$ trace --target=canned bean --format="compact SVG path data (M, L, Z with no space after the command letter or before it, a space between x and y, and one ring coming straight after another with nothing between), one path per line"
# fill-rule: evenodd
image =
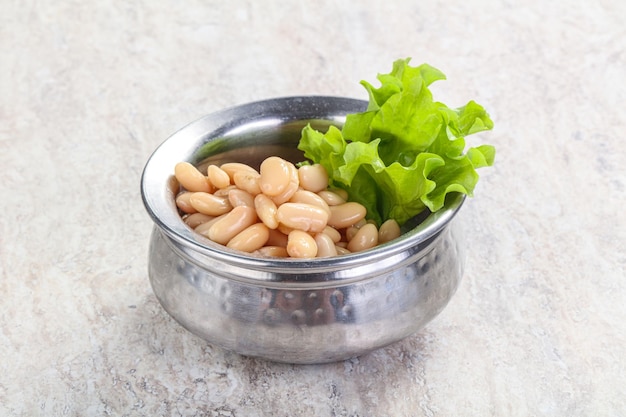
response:
M290 182L286 189L280 194L276 196L272 196L271 198L277 206L282 204L288 201L299 188L299 186L297 182Z
M345 229L345 237L348 242L352 240L359 230L359 227L355 226L350 226Z
M193 165L187 162L180 162L175 165L175 176L182 187L191 192L211 192L212 190L211 186L207 178Z
M198 211L192 206L190 202L190 198L193 193L191 192L180 192L176 197L175 201L178 208L183 212L188 214L192 214Z
M194 231L199 234L207 238L209 238L209 234L208 233L210 229L213 225L215 223L225 216L227 215L223 213L223 215L215 217L210 220L206 222L201 224L194 228Z
M254 197L254 206L260 219L268 228L272 229L276 229L278 226L278 221L276 218L277 208L275 203L266 195L261 193Z
M341 246L338 246L336 245L337 254L340 255L344 255L352 253L348 250L348 249Z
M207 175L208 179L216 188L220 189L228 187L231 183L230 177L224 170L219 167L215 165L209 165L207 169Z
M283 233L278 230L274 229L269 229L269 236L266 245L271 246L277 246L286 247L287 245L288 239L288 235Z
M183 219L186 224L191 228L194 229L200 225L209 221L213 219L215 217L201 213L194 213L192 214L186 215Z
M321 232L326 227L329 216L327 212L323 208L303 203L284 203L278 207L276 217L279 223L291 228L304 231Z
M342 229L352 225L365 218L366 212L366 208L361 204L354 202L347 202L339 205L329 205L331 213L327 224L337 229Z
M262 223L255 223L242 231L236 235L227 243L227 247L249 253L259 249L265 245L269 237L269 229Z
M228 199L230 203L233 207L240 206L245 205L243 206L255 207L254 198L251 194L243 190L235 188L229 191L228 195Z
M227 198L219 197L209 193L203 192L195 192L190 196L189 201L192 206L199 212L208 215L217 216L228 212L233 208Z
M317 233L314 238L318 249L316 257L328 257L337 255L337 250L333 241L327 234L323 233Z
M337 230L332 227L328 226L326 226L323 230L322 232L328 235L335 244L341 240L341 233Z
M356 234L348 243L347 249L352 252L357 252L372 248L378 244L378 230L374 224L368 223L360 228Z
M234 173L242 171L247 172L253 174L260 174L257 170L248 165L241 163L231 162L233 163L225 163L221 165L220 164L220 168L229 175L231 183L234 183Z
M196 232L218 243L233 249L265 256L306 258L335 256L364 250L400 237L401 230L395 219L384 222L379 231L373 221L365 219L367 209L357 202L348 202L348 192L342 189L328 189L329 182L328 173L321 164L305 165L297 169L293 163L273 155L262 162L258 171L249 165L238 163L206 166L206 176L197 168L184 161L175 166L175 176L183 189L176 197L176 205L183 214L183 221Z
M289 256L296 258L314 258L317 254L318 249L314 238L309 233L299 230L293 230L289 235L286 249Z
M347 200L338 194L338 190L332 191L328 190L324 190L317 193L329 206L334 206L346 203Z
M290 182L284 190L284 191L277 195L271 196L272 200L278 205L282 204L288 201L295 193L299 188L299 183L298 170L291 162L288 166Z
M340 188L334 188L332 191L345 201L348 201L348 194L347 190Z
M290 167L291 163L279 157L273 156L265 159L260 166L260 177L259 182L260 190L265 194L269 196L277 196L284 192L289 185L291 176Z
M360 220L353 225L355 227L358 229L365 225L366 224L370 222L374 224L375 224L375 222L367 220L364 218Z
M298 168L299 181L301 186L306 190L316 193L326 189L328 186L328 174L325 168L319 164L315 164L311 165L304 165Z
M257 218L256 212L253 207L243 206L237 206L214 223L208 231L208 237L215 242L225 245L235 236L242 231L256 222Z
M383 223L379 229L379 243L384 243L400 237L401 231L399 225L395 219L389 219Z
M254 196L258 195L261 192L259 184L260 175L252 172L239 171L234 173L233 181L238 188L243 190L249 193Z
M265 246L252 253L259 255L267 257L288 257L289 255L285 246Z
M319 207L323 209L330 214L330 210L328 205L320 196L313 192L303 189L299 189L292 196L289 201L295 203L303 203L308 204Z
M285 235L287 235L292 231L296 229L289 227L281 223L279 223L277 228L276 230Z
M212 193L214 196L228 198L228 196L231 190L240 189L235 185L230 185L226 187L221 189L218 189Z

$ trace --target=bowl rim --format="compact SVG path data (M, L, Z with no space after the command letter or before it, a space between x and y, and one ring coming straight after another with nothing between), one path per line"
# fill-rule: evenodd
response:
M419 224L396 239L365 251L333 257L305 259L260 257L229 249L196 233L183 222L174 203L175 196L168 185L173 181L174 163L184 160L191 160L200 146L190 149L193 144L210 142L216 138L233 133L247 125L275 123L279 125L288 121L322 120L337 124L342 123L348 113L365 110L368 101L340 96L310 95L306 96L287 96L255 101L232 106L208 114L180 128L161 143L148 158L141 175L141 196L145 208L157 228L181 247L231 265L263 271L283 270L288 267L295 274L314 274L339 268L349 268L387 258L428 241L445 229L463 205L466 196L460 193L450 193L443 209L429 215Z

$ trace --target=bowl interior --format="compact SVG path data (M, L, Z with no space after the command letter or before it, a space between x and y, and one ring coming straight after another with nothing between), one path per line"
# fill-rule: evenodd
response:
M261 268L283 267L286 262L290 267L302 269L314 267L324 268L329 266L359 264L365 256L384 258L431 238L452 218L464 200L460 195L450 199L447 209L433 214L425 212L406 224L401 238L361 253L331 258L317 258L310 260L259 258L231 250L193 232L182 220L175 205L175 196L178 192L179 186L173 175L174 165L181 161L188 161L203 169L209 164L221 164L227 162L242 162L257 168L267 156L277 155L294 162L304 161L304 155L297 147L303 127L309 124L317 130L326 131L330 125L342 126L346 114L363 111L367 105L365 101L345 98L316 96L283 98L251 103L214 113L194 122L172 135L155 151L146 164L142 178L142 196L147 210L158 227L172 239L195 250L236 264L240 263Z
M331 122L327 120L311 119L297 120L274 121L270 124L254 123L243 125L224 135L210 140L199 149L194 155L194 161L202 171L210 164L220 164L228 162L241 162L258 169L262 161L269 156L276 155L295 163L305 160L303 153L297 147L303 127L309 124L314 128L321 131L326 131L330 125L340 125L340 121Z

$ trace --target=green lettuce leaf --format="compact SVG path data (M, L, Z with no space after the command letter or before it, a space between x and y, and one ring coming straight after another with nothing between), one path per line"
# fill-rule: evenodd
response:
M377 76L381 85L377 88L365 81L361 82L369 94L369 103L366 111L348 115L342 130L332 126L325 134L308 127L304 127L298 148L303 151L305 157L324 166L328 172L332 186L347 190L351 200L360 202L367 208L369 217L379 224L393 217L401 225L425 209L436 211L442 208L448 193L458 192L471 196L479 177L475 169L493 165L496 150L491 146L483 145L466 150L465 136L493 128L493 122L483 107L472 100L460 108L452 109L442 103L434 101L429 85L446 77L442 72L426 64L415 67L409 65L409 59L395 61L391 73Z

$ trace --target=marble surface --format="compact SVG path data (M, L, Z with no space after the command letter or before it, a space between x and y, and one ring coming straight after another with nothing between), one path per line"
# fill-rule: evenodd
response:
M626 99L626 2L617 0L579 1L369 1L288 1L92 2L27 0L0 2L0 273L0 416L451 416L626 416L626 227L626 153L624 103ZM409 56L440 68L449 78L433 88L437 98L456 107L473 98L489 109L497 128L476 138L498 148L496 167L484 170L475 197L464 206L461 216L468 231L468 260L465 278L449 306L420 333L386 348L349 361L319 366L294 366L241 357L209 345L182 329L163 311L151 291L147 275L147 246L152 225L138 194L141 169L154 148L178 128L213 110L254 100L287 95L327 94L367 98L358 81L389 70L392 60Z

